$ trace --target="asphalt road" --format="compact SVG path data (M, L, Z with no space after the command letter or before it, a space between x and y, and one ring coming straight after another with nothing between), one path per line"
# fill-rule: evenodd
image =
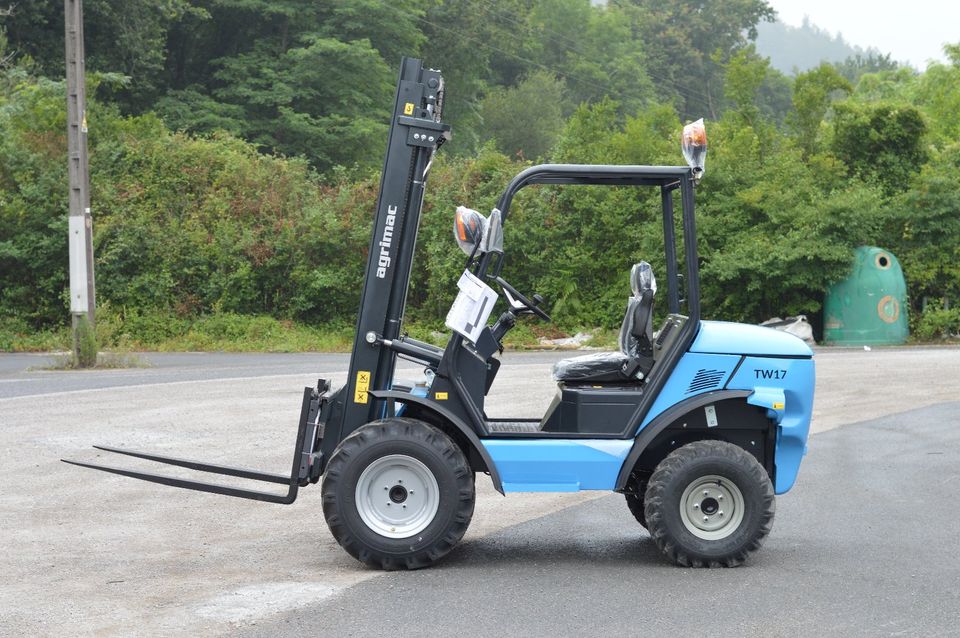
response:
M774 529L763 549L741 569L684 570L666 564L646 532L633 520L622 497L612 494L463 544L436 568L411 573L391 574L362 583L330 599L246 630L246 636L300 636L306 633L334 636L535 636L957 636L960 632L960 545L952 512L960 477L960 401L839 428L815 437L798 486L779 500Z
M195 353L143 353L134 355L132 360L142 366L120 369L63 371L50 369L58 363L59 355L17 353L13 354L0 353L0 398L30 396L61 392L192 381L235 380L281 376L301 375L306 379L320 371L347 369L350 355L346 353ZM519 358L525 363L551 363L565 355L555 352L530 352L511 355Z
M291 633L299 628L321 635L436 634L475 628L470 634L591 635L606 631L663 634L680 627L705 635L958 635L958 572L953 490L958 483L960 347L819 351L814 436L796 488L778 501L777 523L765 548L745 568L708 572L673 568L663 563L618 496L601 493L499 495L481 478L474 520L461 547L437 568L410 574L384 574L361 567L337 546L323 524L318 491L306 490L294 505L283 507L176 490L66 466L60 457L144 468L151 467L134 459L117 459L89 448L91 443L107 443L277 472L287 471L302 388L321 376L344 383L347 355L148 354L149 368L84 372L42 371L43 357L0 354L0 635L180 636ZM549 365L565 353L508 353L488 403L491 416L540 416L553 394Z

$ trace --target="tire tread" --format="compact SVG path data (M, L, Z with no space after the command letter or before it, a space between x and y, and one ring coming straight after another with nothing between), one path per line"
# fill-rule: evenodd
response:
M461 449L444 433L434 426L411 418L393 417L364 425L342 440L331 458L324 474L322 504L324 515L331 533L344 550L361 562L371 567L388 571L403 569L413 570L429 566L449 553L463 537L472 519L475 499L474 475ZM369 547L351 531L342 515L336 494L345 469L351 458L370 445L389 440L413 440L430 448L448 464L457 483L456 510L449 525L437 539L409 555L398 555Z
M754 552L760 548L772 528L775 512L775 497L772 485L766 471L752 455L741 447L724 441L712 440L701 440L683 446L670 453L656 468L648 483L644 501L644 511L647 527L653 540L664 555L678 565L686 567L734 567L740 565ZM690 463L706 458L720 458L736 463L748 473L750 480L761 486L761 501L759 525L747 543L727 555L711 558L703 557L684 547L674 538L664 520L665 492L670 484Z

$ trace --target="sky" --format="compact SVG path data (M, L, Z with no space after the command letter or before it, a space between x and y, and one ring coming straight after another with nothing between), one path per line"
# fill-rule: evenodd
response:
M811 23L836 35L839 31L847 43L865 48L874 47L882 53L890 53L894 60L909 63L922 71L929 60L946 61L941 48L943 43L960 43L960 0L767 0L776 11L781 21L792 26L800 26L806 14Z

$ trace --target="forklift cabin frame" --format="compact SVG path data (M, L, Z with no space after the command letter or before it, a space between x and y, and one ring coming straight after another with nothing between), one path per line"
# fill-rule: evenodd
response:
M534 426L546 420L550 412L541 419L489 419L484 412L484 398L493 382L500 364L493 354L500 348L487 327L474 345L454 331L444 350L403 336L393 340L368 339L370 345L381 346L421 360L436 372L427 397L415 396L403 389L371 388L369 392L376 400L365 420L342 423L340 432L349 432L372 420L397 415L397 403L404 405L404 414L431 422L445 429L454 428L455 438L466 440L471 463L476 470L489 472L495 487L502 492L503 488L496 466L482 442L497 439L561 440L606 439L634 440L639 427L676 365L696 336L700 318L698 264L694 210L694 173L687 167L549 164L527 168L513 179L500 198L497 206L502 220L506 221L515 195L524 187L536 184L656 187L660 188L666 267L668 309L672 316L680 318L678 332L661 354L650 376L632 398L637 402L619 431L546 431ZM497 281L505 262L501 252L486 252L468 260L468 266L478 278ZM680 192L684 251L685 278L679 273L676 246L674 194ZM680 287L686 279L686 316L679 315L681 308ZM607 384L596 390L582 386L577 392L601 394ZM341 400L349 400L358 387L354 384L352 391L341 396ZM331 452L337 442L324 440ZM351 380L364 372L351 370ZM627 482L624 476L619 487Z

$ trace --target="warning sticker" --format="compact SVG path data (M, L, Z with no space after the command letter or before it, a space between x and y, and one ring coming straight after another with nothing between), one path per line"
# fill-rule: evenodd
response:
M370 371L358 371L356 381L354 397L354 403L365 404L368 402L368 392L370 384Z
M403 113L404 111L404 115L413 115L414 111L414 105L415 104L407 102L409 103L405 103Z

